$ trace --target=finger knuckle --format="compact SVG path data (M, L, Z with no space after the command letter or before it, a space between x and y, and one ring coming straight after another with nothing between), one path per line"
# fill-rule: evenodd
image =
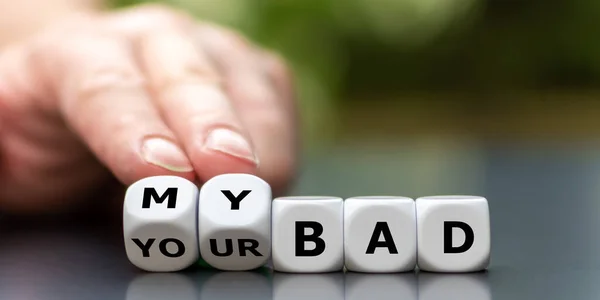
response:
M135 10L143 15L152 23L156 25L165 26L180 27L189 24L191 21L191 16L186 13L182 11L168 6L163 4L155 3L149 4L143 4L137 7Z
M252 44L248 38L247 38L243 35L229 28L224 28L222 27L221 29L223 33L224 38L228 39L231 44L238 47L248 49L252 48Z
M227 51L248 51L253 48L252 43L245 37L234 30L220 25L210 23L206 23L199 26L199 33L202 38L210 40L218 46L218 47Z
M140 88L144 81L143 77L136 71L128 68L113 66L109 66L88 71L80 77L82 78L75 81L73 88L74 92L68 103L76 103L72 106L81 106L101 95L119 90L135 89L136 90Z
M290 67L287 61L284 57L277 53L273 52L269 52L265 54L265 59L267 63L267 70L272 76L280 78L289 79L292 77L292 72Z
M283 56L268 51L264 56L264 71L271 82L275 87L282 102L292 113L298 110L296 99L293 72L291 68Z
M231 129L235 131L241 131L241 126L234 120L229 112L221 108L213 108L200 111L196 111L196 113L190 116L189 115L188 123L190 127L199 132L207 132L215 128L227 128Z
M25 59L29 56L30 52L19 46L8 46L0 57L0 118L6 119L10 118L13 119L25 112L31 111L34 107L34 103L33 99L41 96L37 91L39 79L36 73L30 71L29 62Z
M142 80L142 78L139 73L132 69L114 66L111 67L99 68L88 72L88 73L81 82L80 91L89 94L113 88L138 86Z

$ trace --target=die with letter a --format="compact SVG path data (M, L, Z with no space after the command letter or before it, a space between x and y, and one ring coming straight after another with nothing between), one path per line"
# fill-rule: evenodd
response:
M382 273L405 272L414 270L417 258L416 219L415 201L411 198L399 197L369 196L371 197L355 197L344 200L344 246L345 266L349 271L371 273Z

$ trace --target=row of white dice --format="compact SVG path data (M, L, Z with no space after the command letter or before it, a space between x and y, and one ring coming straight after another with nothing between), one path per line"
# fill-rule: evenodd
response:
M275 272L312 273L341 271L344 266L350 271L377 273L411 271L418 265L421 270L439 272L473 272L488 268L490 252L490 225L488 204L486 198L471 196L447 196L423 197L416 200L404 197L358 197L346 199L335 197L285 197L272 199L270 186L260 178L245 174L227 174L213 177L199 189L191 181L175 176L159 176L142 179L129 187L124 201L123 226L126 252L131 263L146 271L167 272L182 270L192 265L201 257L210 265L220 270L231 271L251 270L264 265L271 256Z

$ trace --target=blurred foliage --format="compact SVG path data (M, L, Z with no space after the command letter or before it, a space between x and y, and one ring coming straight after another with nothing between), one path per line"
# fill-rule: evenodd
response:
M344 101L369 101L376 105L379 96L419 91L492 92L513 89L598 88L600 73L600 2L591 0L552 1L532 0L234 0L165 0L160 2L184 9L196 16L235 28L264 46L282 53L289 61L295 71L307 138L311 141L321 139L335 133L335 112ZM145 1L115 0L115 5L124 6Z

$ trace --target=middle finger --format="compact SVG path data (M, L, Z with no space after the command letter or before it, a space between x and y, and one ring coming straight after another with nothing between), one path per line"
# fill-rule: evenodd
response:
M253 146L229 98L221 86L220 76L205 55L197 49L186 34L177 29L164 29L160 31L153 31L141 36L136 46L141 65L150 81L154 99L167 124L181 141L192 162L199 178L204 181L222 173L256 173L259 164Z

